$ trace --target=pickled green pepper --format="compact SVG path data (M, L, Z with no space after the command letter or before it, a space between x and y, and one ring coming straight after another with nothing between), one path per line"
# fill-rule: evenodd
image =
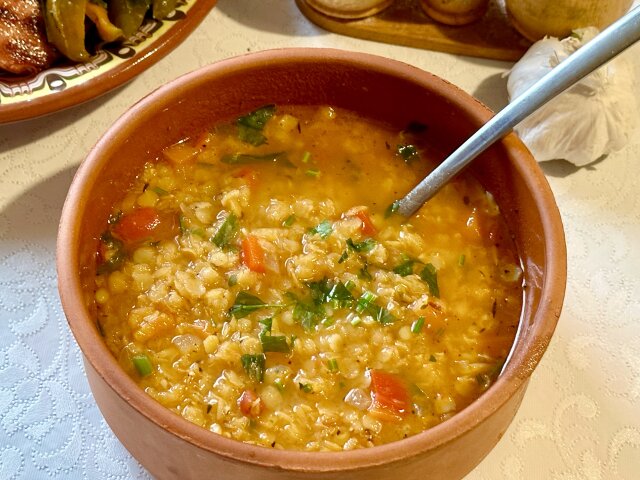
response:
M135 33L142 24L145 16L151 5L151 0L109 0L109 16L112 20L114 25L123 31L125 37L129 37Z
M44 12L46 30L48 39L61 53L73 61L80 62L88 60L90 56L85 47L85 15L87 0L46 0Z

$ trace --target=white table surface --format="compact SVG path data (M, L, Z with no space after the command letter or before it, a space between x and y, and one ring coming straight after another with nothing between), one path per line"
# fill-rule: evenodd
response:
M181 46L129 84L87 104L40 119L0 127L0 479L121 479L150 477L111 434L94 403L83 372L79 350L69 332L57 295L54 251L59 213L74 172L96 140L128 106L161 84L205 64L250 51L292 46L331 47L373 53L405 61L449 80L497 110L507 102L504 75L510 64L369 42L331 34L312 25L298 11L292 0L221 0L205 21ZM640 181L640 140L636 137L631 145L594 166L580 169L558 162L543 166L564 219L568 250L568 281L565 305L555 337L532 379L524 403L509 430L491 454L466 478L471 479L640 479Z

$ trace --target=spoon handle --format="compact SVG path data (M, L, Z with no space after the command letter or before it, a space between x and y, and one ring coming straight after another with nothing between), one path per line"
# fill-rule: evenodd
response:
M493 117L436 168L399 202L398 213L408 217L415 213L424 203L435 195L446 183L475 158L495 142L507 134L521 121L549 101L639 40L640 40L640 7L636 7L566 59L539 80Z

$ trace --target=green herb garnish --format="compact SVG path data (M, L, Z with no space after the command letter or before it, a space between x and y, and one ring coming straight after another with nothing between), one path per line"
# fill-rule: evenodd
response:
M245 371L251 379L258 382L262 382L264 378L264 375L266 358L264 354L243 354L241 357L241 362L243 367Z
M324 315L324 310L322 306L310 305L303 302L299 301L295 303L293 311L293 319L301 324L302 327L307 331L313 330L317 324Z
M272 317L269 317L261 319L257 322L261 325L261 330L260 335L266 334L270 334L270 333L272 329L273 318Z
M156 186L151 188L151 191L155 192L158 196L165 196L169 194L169 192L165 190L160 187Z
M418 334L422 329L425 321L425 317L420 317L414 321L411 326L411 332L415 334Z
M285 386L280 378L276 378L274 381L274 384L279 391L282 392L285 390Z
M396 319L385 307L374 306L376 314L374 317L377 321L383 325L387 325L396 321Z
M306 393L312 393L313 391L311 384L299 383L299 389Z
M260 335L260 339L262 347L264 353L271 352L290 353L291 349L284 335L279 335L275 336L268 334Z
M350 237L346 241L348 248L356 252L368 252L372 250L376 245L376 241L370 238L368 238L360 242L354 242Z
M149 375L153 372L153 367L150 358L145 354L137 354L132 357L132 362L136 370L140 376L144 377Z
M439 297L439 290L437 278L437 271L433 264L427 263L423 269L420 274L421 279L426 282L429 287L430 293L432 296Z
M458 260L458 265L460 266L464 266L466 258L467 257L463 254L461 254Z
M339 371L339 367L338 364L337 359L333 358L328 360L327 361L327 367L330 372L335 372Z
M311 153L309 151L305 151L303 154L302 159L302 163L308 163L311 157Z
M332 223L328 220L324 220L315 227L310 230L310 233L317 234L323 239L325 239L333 232Z
M420 158L420 156L416 146L410 144L406 145L397 145L397 153L406 163L410 163Z
M229 313L237 319L246 317L248 315L258 310L265 308L280 308L283 306L276 304L268 304L264 302L258 297L242 290L237 295L233 306L230 308Z
M187 222L186 218L182 215L180 215L178 220L179 222L179 229L181 234L184 234L188 232L189 230L188 225L187 227Z
M306 175L311 177L316 178L320 176L320 170L316 169L309 169L305 171L305 173Z
M400 206L400 202L401 201L397 200L393 202L386 208L384 216L385 218L389 218L392 215L397 212Z
M405 255L402 263L396 266L393 270L393 272L403 277L407 276L413 273L413 267L415 263L415 260L411 259Z
M350 307L353 303L354 299L351 293L347 287L341 282L337 282L330 290L327 295L327 300L333 303L336 307L341 308L346 308Z
M372 277L368 269L368 262L365 261L363 267L359 270L358 277L365 280L372 280Z
M259 130L247 127L243 125L238 125L238 138L243 142L254 146L258 146L266 143L267 139L265 135Z
M228 286L231 287L235 286L237 283L238 282L237 275L233 274L228 277Z
M275 113L276 109L275 105L271 104L270 105L266 105L255 110L246 115L242 116L237 119L237 124L256 129L260 130L265 126L268 121Z
M430 363L431 362L436 362L437 360L436 358L432 353L429 358Z
M383 325L387 325L396 321L396 319L386 308L378 306L374 303L377 298L377 295L369 291L365 291L359 298L356 304L355 309L357 313L366 313L371 316L377 321Z
M291 214L282 222L282 226L287 228L292 226L295 222L296 221L296 217L295 214Z
M113 237L109 231L107 231L101 235L101 240L105 247L105 257L101 259L104 261L97 268L97 274L101 274L111 272L119 268L126 258L127 257L125 252L123 243L119 240Z
M266 143L267 139L261 132L268 121L274 114L276 110L275 105L267 105L256 110L244 116L239 117L236 122L238 129L238 136L241 141L256 146Z
M238 227L238 223L237 218L234 213L230 213L225 219L211 240L216 246L222 248L228 245L237 233Z
M319 305L325 302L328 294L332 287L332 284L329 283L328 279L324 278L325 279L315 282L311 282L307 283L307 286L310 290L312 300L315 305Z
M107 221L108 225L114 225L119 222L123 215L123 211L118 211L113 213L112 213L109 217Z
M373 306L376 299L377 299L377 295L369 291L365 291L357 301L355 309L357 313L362 313L367 311Z

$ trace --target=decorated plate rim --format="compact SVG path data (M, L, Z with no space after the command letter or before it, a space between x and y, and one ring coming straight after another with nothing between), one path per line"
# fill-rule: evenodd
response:
M103 94L123 84L154 64L179 45L199 24L216 4L217 0L191 0L182 2L168 18L161 21L152 19L147 20L136 34L121 44L101 47L89 61L81 64L67 64L57 65L29 77L8 80L9 77L0 77L0 124L35 118L86 102Z

